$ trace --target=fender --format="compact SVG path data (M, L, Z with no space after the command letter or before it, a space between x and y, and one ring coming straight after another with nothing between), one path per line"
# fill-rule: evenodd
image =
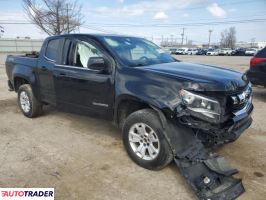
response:
M115 102L114 107L114 115L113 120L114 118L114 123L116 124L118 120L118 108L121 102L126 101L133 101L138 102L142 104L144 104L158 112L158 114L162 123L163 127L164 127L166 123L166 119L165 114L160 110L164 110L167 113L172 113L172 111L168 108L163 107L159 108L160 104L156 104L156 102L154 101L150 101L146 99L142 99L136 96L125 94L118 96Z

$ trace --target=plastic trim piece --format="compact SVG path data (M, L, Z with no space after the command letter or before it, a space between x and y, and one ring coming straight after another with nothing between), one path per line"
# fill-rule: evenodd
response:
M237 179L232 176L238 172L235 168L234 170L225 159L213 153L206 149L200 140L196 137L191 129L176 123L174 120L167 120L165 132L167 136L168 141L173 151L174 155L174 160L176 165L181 173L193 190L197 196L201 200L233 200L242 194L245 190L240 179Z

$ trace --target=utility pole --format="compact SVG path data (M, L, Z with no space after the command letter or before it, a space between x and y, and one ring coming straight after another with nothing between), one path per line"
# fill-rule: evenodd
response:
M181 47L183 47L184 37L184 33L185 29L184 27L181 35L182 38Z
M171 35L171 46L173 46L173 45L174 37L173 39L174 35Z
M211 33L214 31L210 30L209 31L209 35L208 48L210 47L211 37Z

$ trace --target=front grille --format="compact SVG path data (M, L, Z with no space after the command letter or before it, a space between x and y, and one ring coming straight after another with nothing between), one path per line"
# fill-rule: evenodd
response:
M248 103L245 103L237 105L232 105L232 108L231 106L232 111L237 111L243 109L246 105Z
M251 99L252 91L250 86L249 86L244 89L244 90L236 92L237 93L231 94L229 95L227 101L227 105L228 111L230 111L234 112L243 109L249 102L250 97Z

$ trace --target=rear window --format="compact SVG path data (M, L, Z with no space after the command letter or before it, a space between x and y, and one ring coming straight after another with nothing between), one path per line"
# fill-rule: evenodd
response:
M60 39L52 39L54 40L50 40L48 43L46 50L45 56L50 59L54 61L56 61L58 56L58 52L59 44Z
M255 57L260 58L266 58L266 46L265 48L259 51L258 52Z

